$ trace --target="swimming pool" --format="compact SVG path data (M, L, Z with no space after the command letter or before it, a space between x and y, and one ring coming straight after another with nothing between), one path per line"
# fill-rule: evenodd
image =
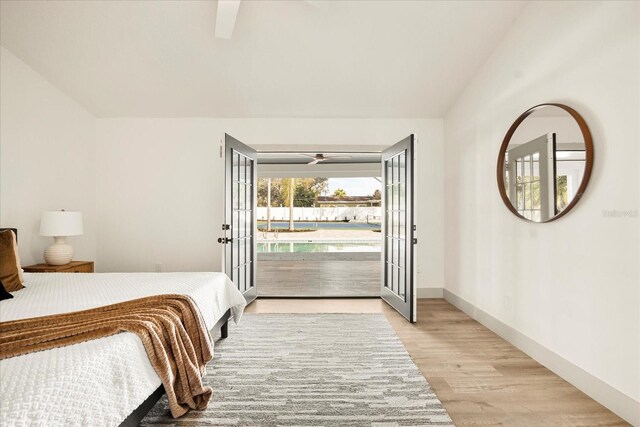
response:
M380 224L359 223L353 222L325 222L303 221L294 221L294 228L299 229L308 229L306 228L323 229L358 230L369 230L380 229ZM273 228L284 229L288 229L289 225L289 221L272 221L271 224L272 230ZM258 229L262 230L267 228L266 221L258 221Z
M257 247L258 253L309 253L316 252L320 253L353 252L380 252L381 248L380 242L258 242Z

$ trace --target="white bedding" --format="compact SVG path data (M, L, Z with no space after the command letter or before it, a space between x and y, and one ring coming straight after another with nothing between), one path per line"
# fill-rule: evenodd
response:
M132 333L121 333L113 336L64 347L7 359L0 361L0 425L65 425L113 426L119 424L153 392L162 384L150 363L140 339ZM0 321L5 321L82 310L152 295L173 293L190 295L199 307L210 330L229 308L235 323L239 321L245 305L244 298L227 276L221 273L97 273L91 274L69 273L25 273L25 289L13 293L14 298L0 302Z

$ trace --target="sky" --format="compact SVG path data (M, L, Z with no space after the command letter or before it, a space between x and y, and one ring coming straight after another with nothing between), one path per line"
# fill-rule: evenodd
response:
M336 189L341 188L345 191L348 196L362 196L371 195L376 189L381 190L381 183L374 178L328 178L329 191L328 195L332 195Z

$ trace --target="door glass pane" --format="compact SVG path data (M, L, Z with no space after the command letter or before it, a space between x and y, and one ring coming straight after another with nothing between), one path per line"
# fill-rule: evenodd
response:
M247 290L253 286L252 269L252 263L247 263L246 268L245 274L246 278L246 282L245 286Z
M524 193L523 186L524 185L520 184L516 186L517 209L521 212L524 208ZM520 177L518 177L519 181Z
M239 167L238 171L239 177L239 182L245 182L246 180L245 175L246 177L245 170L245 158L244 156L240 156Z
M405 276L406 272L404 268L399 268L398 287L398 294L402 297L404 297L406 293L405 280Z
M405 246L406 240L400 240L399 249L399 253L398 257L399 261L398 265L402 267L406 266L405 258L405 254L406 248Z
M392 268L393 274L393 278L392 291L397 294L398 292L398 267L394 265Z
M231 224L232 238L236 239L239 235L239 212L235 210L234 210L232 214L232 222Z
M253 239L254 238L250 237L246 239L246 258L245 258L249 263L253 261Z
M394 210L398 210L399 208L399 185L395 184L392 187L393 196L393 200L392 209Z
M535 181L532 183L533 209L535 210L539 210L541 209L540 198L540 181Z
M240 154L234 151L233 150L232 179L234 181L238 181L238 168L240 161Z
M399 160L399 182L403 183L406 182L406 152L403 152L398 156Z
M249 184L247 184L245 190L245 194L246 198L245 203L245 209L252 210L253 208L252 191L253 187Z
M245 240L246 239L242 238L238 241L238 249L239 255L238 264L242 265L247 261L245 260L246 256Z
M387 207L384 213L385 217L385 235L390 235L391 233L392 218L390 212ZM387 186L388 191L390 188L390 186ZM388 201L389 200L389 196L388 195L387 200Z
M236 211L239 207L239 186L240 185L235 182L231 184L232 186L232 209Z
M249 183L251 183L252 179L252 174L253 160L246 158L245 165L246 165L245 176L245 181Z
M386 262L385 264L386 274L385 287L391 289L392 278L391 271L391 266L389 262Z
M393 182L394 184L399 182L399 156L395 156L393 159Z
M238 209L243 210L245 209L246 203L245 185L243 183L239 183L241 184L238 184L239 188L239 193L238 198L239 200Z

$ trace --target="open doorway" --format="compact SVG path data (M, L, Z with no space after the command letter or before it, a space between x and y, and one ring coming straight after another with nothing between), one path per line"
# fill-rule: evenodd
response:
M370 277L366 282L378 284L381 298L411 322L416 322L416 271L414 267L416 254L414 184L415 136L411 135L379 152L314 153L294 151L259 152L230 136L225 134L225 222L221 225L225 235L217 240L225 245L224 260L225 271L250 304L258 295L258 283L267 281L282 282L284 278L301 272L301 262L308 260L314 251L296 251L296 244L320 242L289 241L287 251L271 250L282 242L269 242L269 233L280 235L277 230L270 230L279 220L287 224L287 232L296 233L295 223L313 225L307 232L320 232L320 223L336 228L341 224L350 228L360 219L360 227L374 227L376 215L364 215L365 221L356 214L350 217L345 208L358 208L358 206L344 206L348 196L342 187L333 190L332 200L323 200L336 206L326 206L332 211L295 212L296 178L307 179L310 187L322 184L321 178L374 178L380 182L380 249L376 255L379 269L377 275L373 262L367 272L379 278ZM323 251L317 261L324 261L311 270L310 275L303 275L293 279L296 283L317 282L326 273L330 273L336 284L335 292L325 292L317 296L323 298L338 296L363 274L353 268L366 262L353 252ZM262 227L258 228L258 170L262 178L281 179L281 187L288 186L288 217L274 218L270 211L262 219ZM289 267L275 271L272 277L258 277L258 235L264 234L262 256L274 255L276 259L263 261L279 262L283 252L291 257ZM366 197L370 208L375 206L375 189ZM321 209L319 197L314 196L314 205L306 208ZM268 201L264 207L269 211L275 207ZM302 293L293 297L314 296ZM304 195L306 189L303 184L300 197ZM362 297L366 295L343 295L349 297ZM332 245L325 241L323 249ZM285 296L279 290L276 297ZM267 184L267 193L273 187ZM340 263L348 263L341 269ZM362 201L355 199L348 202Z
M381 182L379 177L268 177L261 177L259 171L257 206L258 230L257 238L258 252L257 277L260 283L259 297L380 297L381 223ZM342 167L347 175L351 164L344 162ZM340 173L334 168L333 174Z
M258 264L257 280L264 285L259 288L260 297L379 297L381 270L381 205L382 192L380 160L380 152L348 152L286 151L258 152L257 220Z

